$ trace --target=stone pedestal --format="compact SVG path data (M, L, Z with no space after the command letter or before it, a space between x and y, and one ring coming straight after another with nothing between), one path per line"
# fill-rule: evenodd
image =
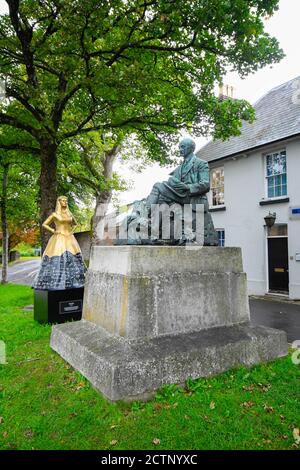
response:
M237 248L205 247L138 246L102 246L93 248L86 280L82 321L71 324L57 325L52 329L51 347L90 380L93 385L111 400L145 398L163 385L170 383L182 383L189 377L193 378L212 375L242 364L249 366L260 362L274 359L287 353L287 340L284 332L263 327L250 327L246 276L243 272L241 250Z

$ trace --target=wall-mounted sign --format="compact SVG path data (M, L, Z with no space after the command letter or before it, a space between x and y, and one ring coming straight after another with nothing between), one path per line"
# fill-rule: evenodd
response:
M295 256L295 261L300 261L300 253L296 253Z
M290 215L290 219L300 219L300 205L296 206L294 206L289 208Z

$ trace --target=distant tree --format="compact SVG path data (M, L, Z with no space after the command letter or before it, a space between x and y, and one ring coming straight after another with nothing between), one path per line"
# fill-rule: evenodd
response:
M40 183L41 189L41 219L46 218L53 209L57 193L57 158L60 146L64 141L95 131L137 133L142 142L149 145L159 160L162 142L166 143L177 129L187 128L199 134L213 132L215 136L225 138L239 133L241 119L253 120L253 110L248 103L242 100L219 101L214 94L214 85L220 82L228 69L236 70L243 76L263 66L280 60L283 56L276 40L264 31L263 18L277 10L278 0L110 0L103 2L96 0L7 0L9 14L0 17L0 58L1 74L6 83L6 94L11 103L0 111L0 124L20 130L25 141L0 142L0 147L24 151L29 138L31 150L39 155L41 163ZM114 151L106 162L109 168L114 157ZM47 240L43 234L43 245Z
M8 246L9 236L7 218L7 191L8 181L9 165L7 162L3 162L1 166L1 197L0 201L1 213L1 218L2 240L2 272L1 283L3 284L7 283L8 269L8 258L9 250Z
M32 232L36 232L38 223L37 210L38 187L37 183L39 162L31 155L21 155L13 151L5 152L0 150L0 175L1 185L0 189L1 223L0 239L2 239L2 283L7 282L7 268L9 256L9 251L21 241L33 236Z

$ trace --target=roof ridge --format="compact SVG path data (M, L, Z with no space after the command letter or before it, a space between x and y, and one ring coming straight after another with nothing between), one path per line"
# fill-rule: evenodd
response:
M224 141L220 139L211 139L197 151L197 156L209 162L248 150L287 138L291 135L300 135L300 104L298 92L292 85L298 81L300 82L300 77L299 75L271 89L260 98L253 106L257 112L257 119L251 124L244 120L240 135L233 136ZM293 101L293 94L297 92L297 99Z
M285 86L289 83L298 80L296 79L300 80L300 74L292 79L290 79L283 83L272 88L268 91L266 92L259 98L254 102L252 106L255 107L255 105L256 105L269 94L275 91L276 90L281 88Z

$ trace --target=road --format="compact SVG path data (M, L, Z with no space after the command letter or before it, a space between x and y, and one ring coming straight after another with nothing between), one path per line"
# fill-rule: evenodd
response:
M289 342L293 342L295 340L300 340L300 305L294 304L295 303L250 298L250 302L251 322L255 325L263 325L283 330L287 332ZM32 285L32 283L40 265L40 260L34 260L30 261L18 262L10 266L8 278L10 282L18 284Z
M291 343L296 340L300 340L300 305L288 301L284 302L267 300L255 299L250 299L251 322L255 325L263 325L286 331L289 343Z
M8 271L8 281L12 283L19 284L28 285L32 285L33 280L39 269L41 260L37 259L32 260L24 261L19 261L9 266Z

